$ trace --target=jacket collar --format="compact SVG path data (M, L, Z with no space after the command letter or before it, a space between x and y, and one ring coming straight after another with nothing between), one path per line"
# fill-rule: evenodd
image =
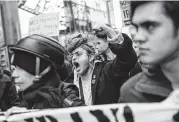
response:
M173 90L171 86L171 85L170 81L164 76L164 74L160 71L158 72L153 76L148 76L147 74L143 73L142 74L140 78L138 79L139 81L135 86L135 88L137 91L149 94L157 95L158 96L167 97Z

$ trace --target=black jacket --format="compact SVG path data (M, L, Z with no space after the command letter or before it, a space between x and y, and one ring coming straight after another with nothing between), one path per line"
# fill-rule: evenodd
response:
M60 108L73 107L86 105L79 99L79 94L78 89L74 84L64 83L58 80L59 79L55 76L53 77L47 81L40 81L36 83L35 83L23 92L20 93L21 98L21 102L19 107L25 107L29 109L37 109L54 108ZM45 83L45 84L42 83L46 82Z
M121 91L121 95L119 101L121 103L132 103L149 102L160 102L167 98L168 96L172 91L171 83L170 82L164 75L161 71L158 71L155 75L151 76L147 75L147 74L142 72L136 75L130 79L122 86Z
M0 79L0 109L3 111L5 111L13 106L18 106L19 104L19 99L16 89L14 82L12 82L10 78L6 75L5 74L1 74Z
M137 61L137 57L135 52L132 47L132 42L130 38L126 35L122 35L124 36L124 40L123 44L109 44L109 47L113 53L117 55L115 59L109 62L99 62L95 63L94 71L93 71L91 84L92 88L92 100L94 105L100 104L104 104L117 103L118 99L120 95L119 94L120 88L125 81L129 78L129 73L136 63ZM66 81L67 82L73 82L72 78L69 77Z

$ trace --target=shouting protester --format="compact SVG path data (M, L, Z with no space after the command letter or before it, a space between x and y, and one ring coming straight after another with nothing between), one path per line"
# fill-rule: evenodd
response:
M100 25L97 29L102 32L102 31L108 34L109 38L111 38L109 42L109 47L111 50L116 56L113 60L107 63L97 62L95 64L94 59L95 53L91 44L89 44L87 36L83 34L75 34L71 36L68 40L68 45L67 49L69 53L71 53L73 68L74 66L74 80L72 81L67 80L66 82L72 82L77 85L80 91L80 95L82 100L84 101L86 105L90 105L105 104L116 103L118 99L119 95L119 91L121 86L129 77L129 73L132 68L135 64L137 60L137 57L132 47L132 41L129 39L121 36L121 33L117 34L114 30L109 27L105 25Z

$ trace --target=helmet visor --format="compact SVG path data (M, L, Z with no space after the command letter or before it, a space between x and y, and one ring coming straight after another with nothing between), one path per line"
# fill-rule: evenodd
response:
M14 59L12 61L12 65L17 66L21 68L29 73L33 75L35 75L36 60L36 56L26 52L20 51L15 51L14 54Z

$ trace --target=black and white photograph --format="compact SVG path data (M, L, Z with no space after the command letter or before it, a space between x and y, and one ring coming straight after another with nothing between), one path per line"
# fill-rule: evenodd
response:
M158 1L110 0L0 0L0 122L179 122L179 1Z

